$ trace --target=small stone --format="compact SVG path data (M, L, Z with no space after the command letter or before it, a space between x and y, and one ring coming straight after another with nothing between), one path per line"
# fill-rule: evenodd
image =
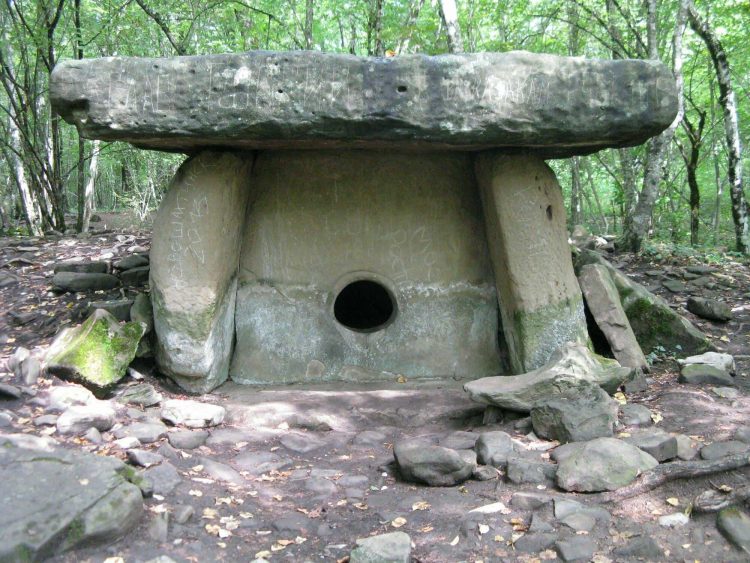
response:
M130 310L130 317L133 322L139 322L147 326L145 333L148 334L153 330L153 313L152 304L149 296L144 293L139 293L135 298L132 306Z
M157 405L162 401L162 395L156 391L152 384L142 383L125 388L121 394L117 397L117 401L121 403L141 406L146 407Z
M651 414L651 410L644 406L637 404L629 403L624 405L620 406L620 419L623 424L627 426L646 426L652 424Z
M473 472L476 463L472 464L461 456L457 451L433 445L428 444L418 439L406 439L395 443L393 450L397 465L403 478L408 481L425 483L432 486L452 486L467 480Z
M85 432L82 437L88 441L93 444L100 444L104 441L101 434L100 431L92 427Z
M168 521L169 513L167 512L154 514L152 516L148 526L148 533L151 539L158 542L166 542L168 537Z
M78 385L65 385L53 387L48 394L48 409L55 412L63 412L69 407L75 405L84 405L97 400L93 394L87 389Z
M624 441L633 445L644 451L654 457L657 461L662 462L677 457L678 449L677 441L675 437L660 429L646 429L634 433L629 437L624 439Z
M532 516L528 531L531 533L540 532L550 532L554 530L554 528L551 524L541 517L539 513L533 513Z
M739 441L743 442L750 445L750 426L739 426L735 432L733 439Z
M668 290L673 293L680 293L684 292L688 289L685 284L677 280L672 280L668 280L662 281L662 285Z
M36 384L41 373L41 364L38 359L32 356L21 362L17 373L24 385L32 385Z
M57 430L62 434L80 434L93 427L100 431L105 431L110 429L114 425L115 413L114 409L106 402L97 402L84 405L75 405L70 407L61 414L57 421Z
M723 370L708 364L690 364L682 366L678 380L680 383L695 384L706 384L724 386L734 386L735 382L730 374Z
M472 479L479 481L483 481L490 480L498 478L498 473L495 467L484 465L478 465L474 470L472 474Z
M490 465L494 467L504 467L508 459L514 452L511 435L501 431L494 431L481 433L475 444L475 450L477 454L478 463L482 465Z
M105 273L60 272L54 275L52 281L52 285L59 290L69 292L82 292L113 289L120 285L120 280L115 276Z
M683 526L688 524L690 521L689 517L683 513L679 512L659 517L658 522L660 526L668 528L674 528Z
M638 558L650 561L662 560L664 556L664 552L650 536L639 536L631 540L625 545L617 548L613 551L613 555L617 558Z
M108 272L108 263L103 261L99 261L97 262L62 262L55 265L53 271L54 275L61 272L95 273L103 274Z
M537 553L546 550L553 546L558 538L555 533L536 532L538 533L528 533L521 537L513 544L516 551L523 553Z
M127 459L134 465L146 468L160 463L164 461L164 457L154 452L140 449L131 449L127 451Z
M507 463L506 473L508 478L512 483L519 484L542 484L554 481L557 468L552 464L542 462L532 461L521 458L510 458Z
M236 456L233 461L234 465L241 470L247 471L253 475L259 475L270 472L274 470L279 471L292 465L292 460L285 458L281 458L273 452L245 452Z
M555 543L555 547L559 557L566 562L589 561L591 560L597 548L596 543L590 538L582 536L578 536L565 540L560 540Z
M174 447L180 449L194 449L203 445L206 441L209 435L208 431L194 430L196 431L183 430L182 431L172 432L167 435L170 444Z
M166 461L158 465L148 468L143 472L143 476L151 481L153 488L153 493L161 495L169 495L183 480L174 466L170 463Z
M711 299L696 297L690 297L687 302L686 309L699 317L706 319L721 322L726 322L732 319L732 314L731 309L727 304Z
M90 303L87 309L86 315L88 316L98 309L102 309L108 312L119 321L124 322L130 321L130 311L133 301L129 299L119 299L121 300L99 301L95 301Z
M13 416L10 412L6 411L0 411L0 428L8 427L12 425L13 420Z
M717 519L717 527L727 540L746 553L750 553L750 517L743 511L736 507L726 508L719 512Z
M134 254L125 257L113 263L114 268L121 270L127 270L138 267L149 266L149 259L144 256L140 255Z
M34 426L55 426L58 418L58 415L48 414L46 415L42 415L33 419Z
M239 486L245 484L245 480L241 474L228 465L203 456L200 460L200 464L203 465L203 470L207 475L213 479L225 482L230 484Z
M546 493L526 492L517 492L512 495L510 503L515 507L524 510L535 510L553 502L553 497Z
M167 427L159 421L152 420L148 421L133 423L120 429L115 432L115 437L120 438L131 436L136 438L142 443L146 444L156 442L165 437L168 431Z
M173 513L173 517L175 522L179 524L184 524L188 522L195 512L194 508L190 505L179 505L174 508Z
M410 536L403 532L393 532L391 533L356 539L357 546L351 553L349 559L350 563L408 563L410 559L411 547L411 541Z
M120 279L125 286L138 286L146 284L149 280L150 269L149 265L140 267L132 268L121 272Z
M568 515L560 520L562 524L567 526L577 532L580 531L590 532L595 526L597 521L594 516L586 511L579 511Z
M720 370L722 370L730 374L735 373L735 363L732 355L724 353L711 352L707 352L703 354L691 356L684 359L679 359L678 362L681 365L697 364L710 365Z
M281 437L280 442L285 448L296 453L304 454L321 448L327 444L312 434L298 433L294 432L285 435Z
M371 430L367 430L357 434L354 438L352 443L357 446L372 447L382 447L384 443L388 441L388 438L386 434L382 432Z
M456 431L444 437L439 440L439 445L450 449L459 450L464 450L473 449L479 437L479 433L472 432Z
M23 394L20 388L10 384L0 383L0 400L17 400L22 398Z
M113 445L121 449L126 450L133 448L139 448L142 444L136 437L132 436L127 436L114 440Z
M677 442L677 456L679 459L687 461L695 459L699 454L698 443L689 437L682 434L676 434L675 438Z
M729 441L717 442L704 446L700 451L701 458L705 460L714 460L731 455L740 454L750 451L750 445L740 441L730 440Z
M224 408L220 406L191 400L179 400L174 399L164 402L160 417L174 425L181 425L193 428L200 428L218 425L222 423L226 412Z

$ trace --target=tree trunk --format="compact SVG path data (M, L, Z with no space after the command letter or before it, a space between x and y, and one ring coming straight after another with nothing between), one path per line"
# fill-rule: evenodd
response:
M747 254L750 250L750 233L748 217L748 208L743 189L742 178L742 163L738 116L735 96L731 83L730 70L725 51L719 39L709 25L699 14L692 2L690 2L688 13L691 28L700 36L709 51L715 70L720 93L719 101L723 111L728 160L728 173L737 251Z
M716 121L715 116L715 111L714 88L713 79L709 83L710 100L711 146L716 191L715 204L712 220L713 244L718 246L719 237L721 201L723 193L723 181L721 174L719 160L719 154L721 146L721 141L717 139L715 126Z
M94 140L92 148L92 152L89 164L89 175L84 192L84 202L82 219L81 224L81 232L88 231L93 208L95 189L95 185L98 169L98 161L100 144L100 140Z
M638 252L648 231L654 204L659 194L659 185L663 172L663 161L667 150L684 115L682 66L682 39L686 26L688 0L680 0L676 25L673 37L673 70L675 77L678 95L678 113L668 128L659 135L650 140L642 189L631 217L626 223L620 244L623 248L632 252ZM658 51L656 21L657 0L648 0L648 54L651 59L658 59Z
M406 34L399 43L397 51L398 54L408 52L411 39L413 34L413 30L420 12L424 4L424 0L412 0L406 22L404 28Z
M309 50L312 49L313 43L313 29L314 7L314 0L306 0L305 24L304 29L305 49Z
M463 53L463 47L458 20L458 14L455 0L440 0L440 14L446 33L449 52L454 53Z

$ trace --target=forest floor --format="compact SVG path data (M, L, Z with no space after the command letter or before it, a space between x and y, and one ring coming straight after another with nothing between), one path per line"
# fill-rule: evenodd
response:
M413 543L412 561L439 562L555 559L554 540L585 536L596 542L595 562L629 560L620 550L650 537L657 551L642 551L640 559L680 561L746 561L749 556L736 549L716 530L716 515L692 513L688 524L670 529L657 523L660 516L685 511L701 491L724 486L735 488L748 484L748 469L673 482L625 501L604 505L592 528L575 530L561 521L547 504L533 512L510 501L515 492L528 491L587 503L586 495L560 492L552 483L518 485L499 479L466 482L461 486L438 489L400 481L392 465L392 443L402 437L430 434L459 441L471 438L457 432L507 431L522 444L538 444L515 419L483 427L483 407L469 401L458 382L435 382L425 385L393 382L378 386L243 387L229 383L197 400L225 405L228 417L197 450L174 449L165 438L142 447L161 454L178 472L182 481L170 492L144 500L148 512L134 532L108 546L82 549L55 557L54 561L146 561L164 554L177 561L249 561L256 558L295 561L345 561L357 538L398 530L408 533ZM750 422L750 268L733 258L719 255L713 262L722 283L700 293L729 303L735 316L729 323L705 322L683 309L690 289L672 294L660 282L667 279L683 280L686 266L706 263L706 258L695 254L663 252L649 256L621 254L610 257L616 266L663 297L712 338L718 349L736 356L738 397L720 398L711 388L678 384L676 357L655 356L646 391L626 397L628 401L649 407L658 428L688 435L699 443L730 440L737 428ZM142 289L120 289L92 294L52 293L50 281L55 263L78 258L113 261L150 244L149 232L134 230L44 239L0 238L0 382L14 381L3 365L18 346L44 348L62 327L81 321L88 301L130 297ZM14 418L12 427L0 430L50 435L67 447L126 459L126 452L113 446L113 434L105 433L102 445L55 434L52 427L34 426L34 418L45 413L44 408L22 399L0 403ZM195 515L182 525L170 520L167 537L154 539L152 516L165 509L173 513L178 506L192 506ZM188 398L157 372L149 361L141 361L134 367L167 398ZM127 424L130 418L159 418L159 407L138 412L131 408L118 411L118 423ZM35 388L39 394L66 382L44 376ZM248 471L239 458L265 464L263 473ZM499 501L505 506L496 512L469 512ZM524 544L521 534L544 540L537 545ZM548 452L537 451L538 461L548 460ZM125 377L119 389L137 382Z

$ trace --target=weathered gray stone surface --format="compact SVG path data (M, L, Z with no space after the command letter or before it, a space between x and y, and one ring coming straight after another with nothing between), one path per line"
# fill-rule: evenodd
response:
M411 540L408 534L401 532L392 532L390 533L363 538L356 540L357 546L351 553L349 559L350 563L408 563L410 559L411 547Z
M515 376L500 376L484 378L466 383L464 387L472 400L482 403L495 405L506 409L524 412L528 412L537 400L564 393L569 390L578 388L581 381L586 381L600 386L609 392L615 392L618 386L631 375L633 369L620 367L616 362L609 360L609 364L604 363L595 357L586 346L578 344L570 344L555 353L547 365L528 373Z
M720 322L726 322L732 319L732 315L731 308L726 304L713 299L694 297L690 297L685 305L687 309L699 317Z
M642 471L657 466L658 462L650 455L633 446L615 438L598 438L588 442L575 442L561 446L552 453L558 463L556 479L558 486L567 491L588 492L615 490L632 482Z
M43 560L81 545L106 544L127 533L135 527L142 515L143 507L140 489L123 478L127 468L122 462L114 458L57 449L36 450L10 446L6 443L0 450L0 482L2 486L0 497L0 561Z
M533 404L530 413L535 434L542 438L561 441L561 443L587 441L595 438L612 436L614 425L617 419L618 405L600 386L582 380L578 386L560 395L540 399Z
M680 374L678 380L681 383L696 384L706 384L726 386L734 386L735 382L731 375L722 369L718 368L711 364L700 364L696 363L683 365L680 370Z
M699 354L711 350L713 346L705 335L686 319L674 311L664 299L648 291L645 287L630 279L611 265L601 254L588 250L581 250L575 261L577 271L587 264L600 264L606 267L620 295L622 305L632 329L643 352L649 355L658 345L675 354Z
M393 450L395 459L403 478L409 481L427 484L433 486L452 486L467 480L471 475L476 463L471 463L462 457L457 451L429 444L419 439L408 439L395 443Z
M688 357L684 359L677 359L678 363L682 366L693 364L709 365L726 372L729 374L735 374L735 362L733 356L730 354L714 352L707 352L702 354Z
M513 454L514 450L511 436L505 432L501 431L482 432L475 444L475 448L479 463L485 465L490 465L496 467L501 467L505 465L509 457Z
M624 438L624 441L635 446L649 454L660 462L666 461L677 457L678 453L678 443L676 437L658 428L646 429L635 432L629 437Z
M54 109L89 138L130 141L139 146L167 150L185 150L213 145L256 148L337 146L430 145L459 148L524 147L557 157L589 153L606 147L637 145L669 126L677 110L676 90L671 72L659 62L638 60L588 60L522 52L429 56L408 55L391 58L368 58L308 51L286 52L252 52L237 54L156 59L115 57L58 63L52 76L50 94Z
M108 430L113 426L115 419L115 411L106 401L97 401L82 405L75 405L71 406L60 415L56 422L57 430L62 434L80 434L92 427L100 431L104 431Z
M252 155L204 152L182 165L161 205L155 222L151 255L151 295L157 340L156 359L160 370L192 393L209 391L226 380L234 336L234 315L239 248L248 194L249 170L252 163Z
M620 406L620 418L622 423L627 426L649 426L652 422L652 413L650 409L643 405L631 403L629 403Z
M600 264L589 264L582 267L578 276L579 283L588 307L597 325L605 336L615 358L624 366L636 368L647 367L647 362L626 315L623 309L617 289L606 267Z
M730 507L721 511L717 517L717 528L729 541L746 554L750 554L750 516L738 507Z
M201 428L219 425L223 422L226 412L225 408L219 405L215 405L191 400L185 400L171 399L163 403L161 414L162 418L174 425L180 425L192 428Z
M546 364L554 352L569 342L588 343L588 336L581 292L574 273L567 240L566 215L561 188L553 172L542 159L531 156L513 156L492 151L480 154L475 163L476 176L482 198L487 236L501 315L504 338L507 344L512 374L529 372Z
M120 281L116 276L105 273L59 272L53 276L52 283L55 288L63 291L74 292L80 292L111 289L120 285Z

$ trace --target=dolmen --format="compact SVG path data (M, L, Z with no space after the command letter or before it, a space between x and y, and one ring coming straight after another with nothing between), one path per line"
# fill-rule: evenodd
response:
M545 159L589 154L605 148L637 145L666 128L677 114L677 95L672 73L658 61L594 60L519 52L377 58L299 51L163 58L110 58L63 61L53 71L50 92L53 108L85 138L128 142L145 149L186 153L189 157L179 168L160 207L154 225L150 276L159 369L189 392L208 392L228 379L253 384L341 381L392 381L396 375L412 379L445 377L476 378L502 373L505 354L513 374L540 368L563 343L588 341L582 296L572 268L561 187Z

